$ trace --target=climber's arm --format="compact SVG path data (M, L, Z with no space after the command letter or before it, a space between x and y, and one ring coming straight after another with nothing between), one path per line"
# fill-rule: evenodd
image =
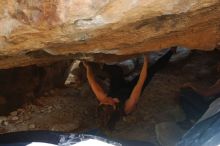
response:
M146 79L147 79L147 73L148 63L146 55L144 58L144 62L139 78L137 83L133 89L131 94L129 98L126 102L125 105L125 109L124 109L126 114L130 114L128 113L132 112L136 105L138 101L142 91L142 88Z
M90 85L93 91L97 98L101 105L102 104L106 104L110 105L115 106L115 104L119 102L117 99L114 99L110 97L107 97L107 95L102 88L96 81L92 70L90 66L85 62L83 62L84 65L86 69L87 78Z

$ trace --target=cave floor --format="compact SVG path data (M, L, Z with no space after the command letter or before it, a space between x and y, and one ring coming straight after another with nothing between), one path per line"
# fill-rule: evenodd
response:
M202 52L193 52L187 58L176 62L172 62L165 68L155 75L155 76L151 82L145 90L135 111L130 115L118 122L114 131L104 131L111 137L125 139L141 140L153 142L157 145L155 130L155 125L161 122L170 121L179 121L184 120L185 116L179 105L178 98L179 88L185 83L191 82L202 87L207 87L216 81L219 76L217 70L217 63L220 57L220 52L210 52L206 53ZM33 103L27 104L5 117L0 117L0 132L2 133L7 132L29 130L49 130L73 132L97 128L96 108L98 104L93 95L91 96L81 97L80 90L81 87L73 84L65 88L51 90L38 99Z

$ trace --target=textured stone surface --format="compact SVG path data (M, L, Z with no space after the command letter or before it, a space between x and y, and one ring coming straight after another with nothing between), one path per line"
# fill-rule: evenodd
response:
M120 55L132 55L146 52L159 50L168 47L177 45L194 49L211 50L219 44L220 40L220 0L125 0L33 0L0 0L0 68L8 68L18 66L24 66L32 64L38 64L72 58L77 58L98 61L98 62L113 61L122 56ZM108 59L112 57L104 54L113 54L121 56L113 56L113 59Z
M0 69L0 96L2 99L0 98L0 115L3 114L7 113L11 110L13 110L24 103L26 103L34 100L34 98L40 96L44 92L57 87L63 87L68 75L72 62L70 61L62 61L54 63L53 63L49 65L40 66L34 65L22 67L18 67L9 69ZM12 118L13 117L17 116L18 113L11 113Z

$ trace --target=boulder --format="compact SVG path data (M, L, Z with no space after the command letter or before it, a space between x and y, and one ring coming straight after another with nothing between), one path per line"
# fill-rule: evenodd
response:
M1 106L0 111L0 115L3 114L7 113L16 109L17 107L22 105L22 104L34 101L35 97L37 97L43 94L44 92L54 88L60 87L64 87L64 84L68 76L70 67L71 67L72 62L70 61L60 61L51 64L47 64L40 66L36 65L32 65L23 67L19 67L7 69L0 69L0 104Z
M49 63L66 59L83 59L98 62L113 62L119 59L123 60L128 57L152 51L156 51L173 46L180 46L192 49L211 50L220 45L220 0L183 0L179 1L175 0L82 0L15 0L0 0L0 68L9 68L36 64Z

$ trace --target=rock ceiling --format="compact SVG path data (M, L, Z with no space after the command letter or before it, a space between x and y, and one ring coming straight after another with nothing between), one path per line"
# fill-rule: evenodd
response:
M130 56L159 50L173 46L183 46L192 49L211 50L220 44L220 0L124 0L33 0L0 0L0 68L8 68L20 66L25 66L33 64L51 63L55 61L66 59L84 59L99 62L110 62L125 58Z

